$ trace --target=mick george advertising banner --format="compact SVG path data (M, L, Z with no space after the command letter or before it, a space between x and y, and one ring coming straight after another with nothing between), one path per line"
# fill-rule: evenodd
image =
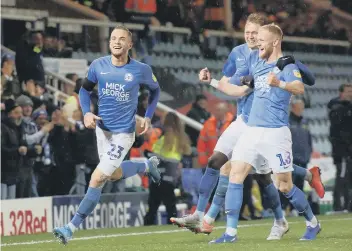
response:
M0 227L2 236L33 234L51 232L54 227L63 226L69 222L78 208L83 196L56 196L54 197L33 198L25 199L5 200L1 201L1 218ZM147 211L147 205L148 193L144 192L138 193L130 193L103 194L93 213L89 215L80 227L82 229L113 228L117 228L143 226L144 222L144 217ZM166 224L167 218L165 206L160 205L156 223L157 225ZM185 215L187 208L187 204L177 204L178 215Z
M146 213L146 205L148 194L146 193L119 193L115 194L103 194L93 213L88 216L81 226L81 229L110 228L119 228L124 227L139 226L143 225L143 218ZM77 210L82 199L80 196L67 196L65 197L53 197L53 226L55 227L65 225L70 221Z

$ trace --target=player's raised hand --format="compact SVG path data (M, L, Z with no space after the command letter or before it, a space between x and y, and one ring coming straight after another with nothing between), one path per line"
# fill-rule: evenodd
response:
M272 86L276 87L279 86L280 82L281 81L277 78L276 74L275 74L272 72L271 71L268 75L268 76L267 80L269 85Z
M151 126L151 122L150 118L146 118L148 117L144 118L141 121L141 128L145 128L144 129L140 134L141 135L145 134Z
M90 112L89 112L85 114L84 119L84 123L85 127L89 128L90 129L94 129L96 126L96 122L97 120L101 120L101 118L97 116Z
M211 79L211 75L209 70L207 69L209 68L206 68L202 69L199 73L199 79L201 82L210 83Z

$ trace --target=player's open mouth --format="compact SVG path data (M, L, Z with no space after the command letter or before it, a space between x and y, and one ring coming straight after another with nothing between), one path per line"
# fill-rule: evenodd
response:
M121 49L123 47L115 46L112 48L117 49Z

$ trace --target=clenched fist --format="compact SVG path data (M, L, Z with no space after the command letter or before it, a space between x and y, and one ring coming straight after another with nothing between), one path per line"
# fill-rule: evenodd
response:
M271 86L278 87L280 83L280 81L273 72L270 72L268 75L268 76L267 80L269 85Z
M202 69L199 73L199 79L201 82L210 83L211 79L211 75L208 69L209 68L206 68Z

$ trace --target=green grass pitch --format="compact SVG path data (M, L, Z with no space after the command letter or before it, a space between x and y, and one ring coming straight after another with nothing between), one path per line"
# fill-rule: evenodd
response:
M202 235L196 235L186 230L180 229L175 226L159 226L118 229L102 229L82 231L76 232L73 240L71 240L67 246L60 245L51 233L43 234L8 237L2 237L1 242L1 250L6 251L52 251L56 250L79 251L110 251L114 250L123 251L183 251L204 250L223 251L227 250L256 251L300 251L304 250L315 251L335 251L352 250L352 214L345 214L334 216L319 216L323 230L319 235L317 240L308 242L298 241L305 229L305 223L303 218L289 218L290 226L290 230L281 241L265 241L272 225L272 219L246 222L241 222L238 235L239 239L237 243L214 245L209 245L208 242L213 239L220 236L224 230L224 222L218 222L216 230L210 236Z

